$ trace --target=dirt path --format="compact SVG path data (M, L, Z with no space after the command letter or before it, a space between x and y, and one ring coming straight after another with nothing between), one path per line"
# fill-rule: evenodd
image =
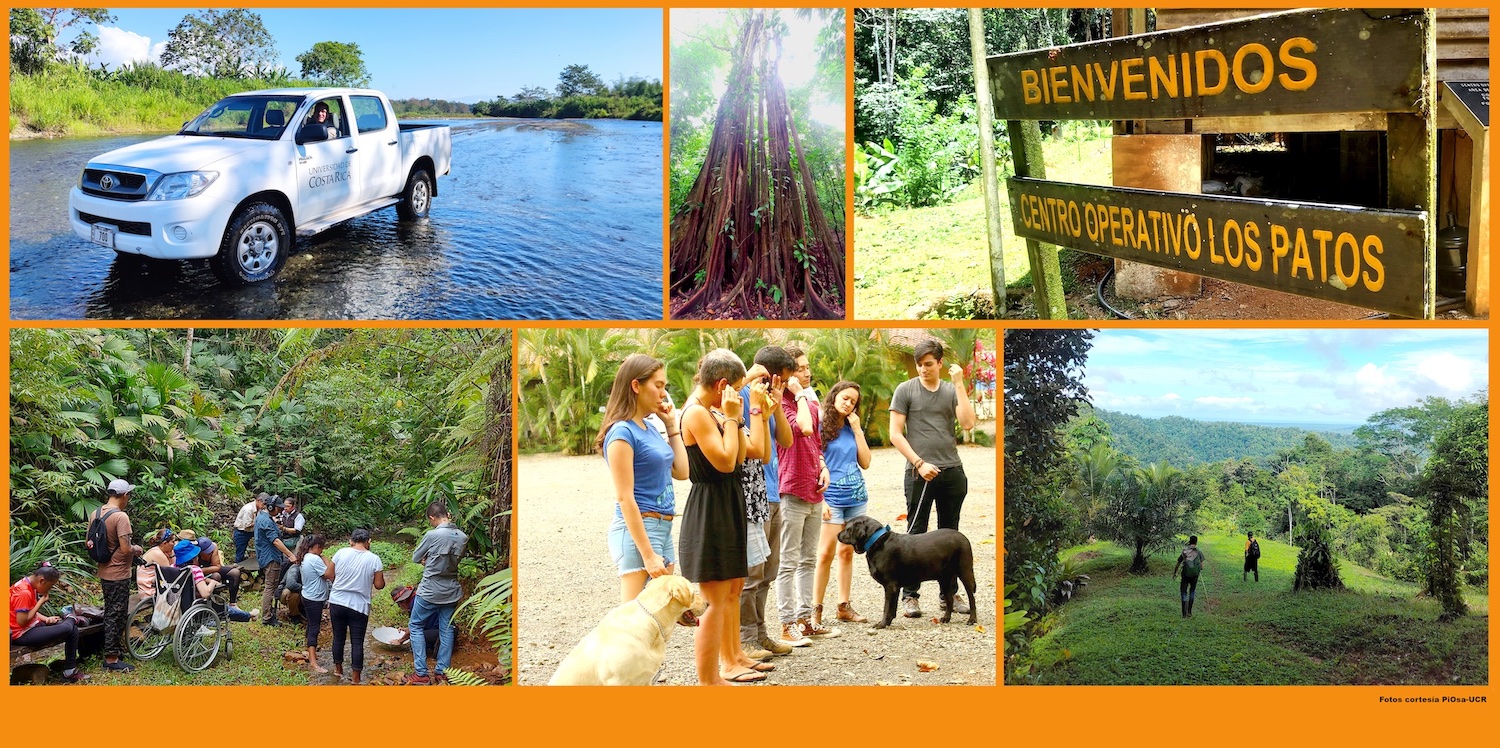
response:
M614 507L607 470L599 456L522 455L519 468L518 667L520 684L544 685L569 651L619 599L618 580L606 546L606 532ZM995 683L996 517L995 452L992 448L962 447L960 452L970 484L960 528L974 544L980 630L958 622L942 625L931 622L937 610L935 589L924 588L924 619L898 618L891 628L878 632L869 624L836 624L843 634L773 659L778 668L765 683L781 685L959 684L986 685ZM894 449L875 449L871 469L864 471L871 499L870 515L904 531L904 523L894 519L905 510L900 478L902 459ZM670 684L694 684L691 631L677 627L669 641L663 681ZM855 556L852 596L854 607L873 621L883 606L880 587L871 580L863 557ZM680 511L691 486L678 481L676 491ZM920 673L917 660L937 662L939 669ZM826 604L831 610L838 594L831 578ZM774 621L775 591L768 604Z

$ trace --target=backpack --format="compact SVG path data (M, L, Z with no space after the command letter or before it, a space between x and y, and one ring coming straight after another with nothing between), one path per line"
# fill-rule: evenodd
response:
M1261 555L1261 551L1257 540L1251 540L1248 552L1248 559L1257 560Z
M112 558L116 549L109 542L106 520L110 515L120 510L102 506L91 520L86 535L88 556L99 564L107 564Z
M1201 553L1194 548L1188 548L1183 551L1183 575L1184 579L1196 579L1201 573L1203 557Z

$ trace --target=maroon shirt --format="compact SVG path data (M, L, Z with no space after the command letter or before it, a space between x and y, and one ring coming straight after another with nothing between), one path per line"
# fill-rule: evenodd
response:
M796 398L789 389L783 392L781 403L793 432L793 441L790 447L777 446L779 490L783 495L790 494L811 503L823 502L822 492L817 486L821 467L822 447L820 435L820 411L815 400L807 403L812 419L812 434L805 436L797 425L798 404Z

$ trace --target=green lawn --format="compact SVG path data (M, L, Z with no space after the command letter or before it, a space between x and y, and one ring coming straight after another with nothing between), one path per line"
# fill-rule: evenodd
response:
M951 291L991 287L982 184L977 182L962 192L955 202L943 206L879 212L871 216L855 216L855 315L861 319L906 319L908 307ZM1088 129L1068 132L1088 134L1043 141L1049 179L1094 184L1108 184L1111 177L1110 141L1107 130ZM1002 178L1000 189L1007 284L1014 286L1030 272L1024 241L1012 232L1007 192Z
M1340 567L1348 592L1292 592L1297 549L1278 542L1262 541L1261 582L1241 581L1243 537L1205 536L1199 540L1208 562L1199 583L1193 618L1181 619L1177 581L1169 577L1176 554L1153 557L1147 575L1129 574L1130 550L1105 542L1065 551L1092 579L1077 599L1060 608L1058 625L1038 644L1067 651L1071 657L1040 674L1040 682L1051 684L1483 684L1487 682L1488 598L1481 591L1465 590L1471 614L1454 623L1438 623L1439 604L1418 596L1418 585L1387 579L1345 561Z
M135 685L307 685L310 676L304 665L288 663L283 657L284 653L303 650L305 641L305 628L299 624L289 624L283 619L280 626L270 628L260 625L258 620L247 623L232 623L233 658L228 660L221 654L216 663L198 674L189 674L178 666L170 646L149 662L126 657L136 670L124 674L102 670L102 658L94 657L84 661L82 670L90 676L88 684ZM403 623L407 618L385 592L378 592L372 598L371 627ZM423 566L407 562L393 574L387 574L387 588L420 582ZM259 605L260 590L256 589L241 595L240 607L248 610ZM330 641L326 631L319 645L326 651ZM367 658L372 651L367 647Z

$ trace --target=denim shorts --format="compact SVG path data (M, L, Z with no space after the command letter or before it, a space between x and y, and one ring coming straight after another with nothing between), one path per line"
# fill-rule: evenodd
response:
M863 502L849 507L840 507L829 505L830 518L824 521L824 524L842 525L847 523L848 520L865 515L868 507L868 502Z
M608 545L613 560L617 567L619 575L642 571L646 568L643 560L625 525L623 518L615 517L611 523L608 534ZM642 517L647 536L653 550L662 557L666 566L675 564L675 546L672 535L672 521L648 517Z
M751 568L761 565L768 560L770 553L770 545L764 529L764 524L751 522L748 526L747 535L747 566Z

